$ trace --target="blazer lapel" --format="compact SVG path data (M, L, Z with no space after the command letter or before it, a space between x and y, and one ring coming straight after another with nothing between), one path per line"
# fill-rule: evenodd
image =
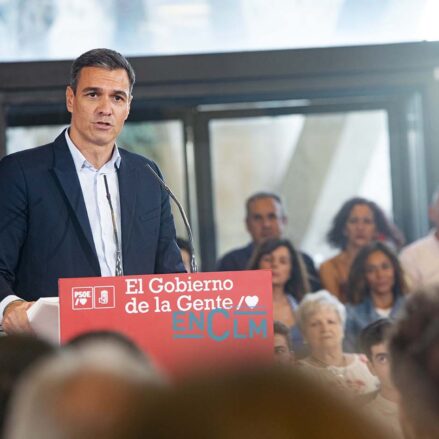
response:
M77 220L87 242L95 258L98 272L100 273L99 263L94 243L91 229L79 180L74 164L73 159L68 148L64 132L54 141L54 165L53 170L66 196L71 208L71 213Z
M137 168L131 165L128 157L123 150L119 149L121 156L120 166L118 170L119 193L120 199L121 222L122 236L122 257L124 269L127 270L127 264L129 260L128 256L128 248L134 220L138 183Z

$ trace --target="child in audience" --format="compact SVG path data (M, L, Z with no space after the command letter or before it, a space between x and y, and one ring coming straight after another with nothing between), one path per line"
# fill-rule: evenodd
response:
M399 420L397 403L398 399L398 393L391 379L390 366L390 360L387 342L387 335L392 325L390 319L380 319L366 326L361 333L360 338L361 349L368 359L368 367L371 373L377 377L380 383L380 388L376 393L373 399L366 406L367 410L380 422L384 425L397 437L402 437L402 432Z
M290 331L287 326L282 323L278 321L274 321L274 356L276 364L287 365L291 365L295 363L295 358L291 336Z

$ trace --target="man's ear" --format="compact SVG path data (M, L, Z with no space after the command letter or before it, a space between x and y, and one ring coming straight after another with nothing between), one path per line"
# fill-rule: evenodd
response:
M75 98L75 94L71 86L67 86L66 91L66 107L69 112L72 113L73 109L73 103Z
M249 233L250 231L249 224L249 220L248 215L245 219L246 229Z
M131 103L133 99L133 97L131 94L128 100L128 107L125 119L124 119L125 121L128 117L130 113Z

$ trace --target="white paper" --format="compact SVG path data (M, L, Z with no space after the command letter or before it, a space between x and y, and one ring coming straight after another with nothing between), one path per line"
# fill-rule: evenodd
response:
M27 313L30 324L36 335L58 345L60 341L59 330L59 297L47 297L38 299L27 311Z

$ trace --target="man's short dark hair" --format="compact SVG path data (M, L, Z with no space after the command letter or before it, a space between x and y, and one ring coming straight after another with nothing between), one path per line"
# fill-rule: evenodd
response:
M379 344L383 343L386 339L389 331L392 326L390 319L382 318L367 325L361 332L359 341L361 350L367 357L372 362L372 347Z
M284 217L285 213L284 208L282 200L280 196L272 192L257 192L249 197L246 201L246 216L248 219L250 208L250 204L255 201L261 199L269 198L273 199L279 204L281 208L282 214Z
M286 338L288 348L290 352L293 352L293 345L290 330L286 325L279 321L274 321L273 326L274 324L274 335L278 334Z
M94 67L103 68L109 70L124 69L127 73L130 86L130 94L132 92L135 81L135 74L133 68L125 57L118 52L110 49L103 48L93 49L82 54L72 63L70 78L70 86L76 94L77 85L81 70L86 67Z

